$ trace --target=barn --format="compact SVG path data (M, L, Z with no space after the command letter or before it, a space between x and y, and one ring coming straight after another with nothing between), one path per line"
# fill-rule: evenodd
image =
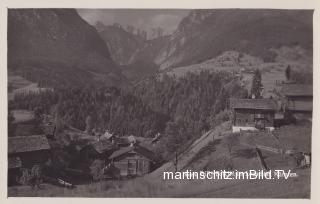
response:
M113 153L109 158L111 161L112 166L120 170L120 176L127 177L136 176L140 176L148 173L151 172L153 163L155 162L155 158L154 153L144 147L137 145L130 145L132 146L124 147L122 148L117 151L113 152Z
M285 99L285 109L287 113L295 119L297 120L302 119L307 119L311 120L312 116L313 102L313 89L311 85L299 84L286 84L282 86L281 93L282 95Z
M71 165L66 170L68 175L72 180L73 183L79 183L88 181L88 179L101 179L102 174L101 171L106 165L109 162L108 158L116 149L117 151L117 146L110 141L105 139L98 141L92 142L85 140L79 140L73 143L70 148L78 155Z
M117 147L116 145L115 145L111 142L107 140L99 140L101 141L94 142L90 144L87 145L80 150L80 154L81 160L99 159L106 160Z
M16 178L19 174L21 168L27 169L31 169L34 165L41 165L45 163L49 159L50 155L50 146L48 141L45 135L33 135L31 136L24 136L8 137L8 179L9 183L16 180Z
M267 129L271 131L274 130L274 121L275 113L278 111L277 104L274 100L270 99L234 99L230 98L230 107L233 113L232 126L232 132L239 132L242 130L252 130Z

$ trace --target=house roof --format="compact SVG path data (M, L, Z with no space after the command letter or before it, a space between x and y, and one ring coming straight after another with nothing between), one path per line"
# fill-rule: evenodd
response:
M117 151L113 152L113 154L108 158L110 159L114 159L129 152L134 151L144 156L150 160L152 161L155 160L155 156L153 152L139 145L132 145L134 146L130 146L122 148Z
M11 169L16 168L20 168L22 165L21 159L18 157L9 157L8 160L8 168Z
M293 111L312 111L313 107L313 105L312 101L293 101L295 102L290 101L287 105L287 109Z
M230 107L234 109L248 109L265 110L277 110L277 105L275 101L271 99L235 99L231 98L230 101Z
M312 85L300 84L286 84L285 86L284 84L281 90L282 94L286 96L313 96L313 89Z
M103 153L109 150L114 149L115 146L109 141L107 140L101 140L97 142L91 144L94 149L99 153Z
M40 150L45 150L50 149L50 146L48 141L45 135L33 135L31 136L24 136L8 137L8 153L10 154L15 153L30 152Z

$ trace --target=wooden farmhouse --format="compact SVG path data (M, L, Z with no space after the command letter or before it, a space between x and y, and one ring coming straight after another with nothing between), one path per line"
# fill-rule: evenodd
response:
M293 117L297 120L302 119L311 119L312 117L313 101L313 89L311 85L295 84L287 84L282 87L281 91L281 95L285 98L284 106L286 106L284 108L289 115Z
M21 168L30 169L35 165L41 165L45 163L49 159L50 155L50 146L46 136L42 135L35 135L31 136L24 136L8 137L8 178L9 184L12 180L14 182L19 173Z
M130 145L132 146L124 147L116 151L108 158L111 160L112 167L113 166L120 170L120 176L126 177L135 176L140 176L148 173L151 172L152 168L152 164L154 163L155 159L153 152L141 146L137 145Z
M232 132L239 132L242 130L253 130L266 129L271 131L274 130L274 117L277 110L277 104L274 100L270 99L230 99L230 107L233 113L232 128Z
M90 170L97 167L97 163L100 169L104 168L109 161L108 158L116 149L117 151L117 146L113 144L108 140L103 140L91 142L84 140L80 140L75 143L75 152L77 152L77 159L73 161L73 163L66 170L68 175L71 179L73 183L80 183L88 180L94 178L99 177L103 174L100 172Z
M80 150L80 156L82 160L89 160L100 159L104 160L107 159L116 148L116 145L115 145L111 142L107 140L101 140L87 145Z

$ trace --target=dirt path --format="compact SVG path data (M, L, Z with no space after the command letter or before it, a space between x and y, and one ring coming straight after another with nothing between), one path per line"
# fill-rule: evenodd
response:
M213 141L215 139L223 137L226 133L230 131L230 122L226 122L207 132L198 139L178 157L178 165L177 167L178 171L179 171L185 168L189 163L197 154L201 149L208 145L208 143ZM162 176L163 172L168 171L174 172L175 171L175 167L172 161L169 161L156 170L150 174L145 177L150 178L162 178Z

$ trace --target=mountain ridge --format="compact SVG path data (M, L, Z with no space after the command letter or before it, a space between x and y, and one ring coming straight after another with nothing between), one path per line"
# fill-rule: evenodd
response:
M283 46L294 46L299 45L304 48L308 49L312 49L312 19L313 11L309 10L285 10L263 9L256 10L252 9L219 9L209 10L201 9L199 10L192 10L189 15L182 19L175 32L171 35L146 41L143 46L136 47L132 53L128 64L138 60L148 59L158 65L162 69L170 68L189 65L205 61L221 54L226 51L236 51L246 53L253 56L262 58L266 62L273 61L276 55L271 49ZM108 39L104 40L108 43Z
M125 79L120 70L111 58L110 53L104 42L99 36L95 28L82 19L74 9L8 9L8 69L16 74L35 82L41 83L49 86L63 84L83 85L89 83L101 83L111 85L122 86Z

